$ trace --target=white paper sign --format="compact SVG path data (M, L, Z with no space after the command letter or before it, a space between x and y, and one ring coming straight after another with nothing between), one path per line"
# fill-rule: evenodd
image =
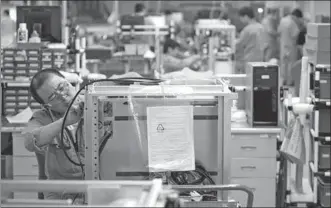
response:
M148 160L150 172L177 171L187 171L196 169L195 168L194 139L193 130L193 106L163 106L159 107L147 107L147 121L148 143Z

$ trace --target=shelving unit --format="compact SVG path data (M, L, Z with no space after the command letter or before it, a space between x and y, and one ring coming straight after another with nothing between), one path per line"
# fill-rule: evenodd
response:
M330 60L330 24L315 24L309 24L307 30L307 46L309 57L309 65L311 73L310 94L311 99L314 106L314 110L311 116L311 128L310 130L312 147L311 156L311 161L309 165L311 172L311 177L313 193L313 200L314 204L323 207L330 207L331 177L330 173L331 167L330 169L331 141L330 143L331 131L330 123L331 109L330 103L331 99L330 84L331 79Z
M304 140L305 161L304 165L287 163L287 180L286 178L287 194L286 203L291 205L302 206L313 206L330 207L330 191L331 187L330 166L330 138L331 134L330 123L330 96L330 83L331 79L330 64L330 24L325 24L309 23L307 29L307 35L305 47L307 52L305 57L303 57L302 64L300 90L300 99L295 100L289 95L285 104L284 102L285 110L284 121L287 125L289 120L293 119L294 114L300 117L300 124L302 127L303 140Z

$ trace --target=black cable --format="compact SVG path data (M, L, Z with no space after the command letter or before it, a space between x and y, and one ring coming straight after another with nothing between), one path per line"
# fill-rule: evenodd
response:
M200 163L196 162L196 169L192 171L175 172L171 172L169 176L170 182L171 182L177 185L201 185L199 184L207 185L205 184L211 185L215 185L214 181L203 166ZM206 191L196 191L204 198L201 200L206 201L213 201L217 200L217 192L215 191L208 192ZM181 195L189 196L191 192L182 192ZM194 180L189 180L188 176L192 176ZM195 178L198 177L197 179Z
M64 132L66 119L71 108L77 97L78 97L82 90L83 90L88 86L98 82L113 82L119 85L129 85L138 82L145 85L146 84L153 85L158 84L164 80L150 78L134 77L130 78L126 78L112 79L104 79L92 81L87 83L77 91L77 92L69 104L69 105L64 115L63 120L61 127L61 134L60 138L61 146L64 147ZM82 168L82 172L84 173L83 169L84 165L79 158L79 154L78 151L75 151L79 161L79 163L76 162L71 159L67 152L67 148L62 148L63 151L67 159L73 164ZM72 137L69 137L73 145L75 143Z

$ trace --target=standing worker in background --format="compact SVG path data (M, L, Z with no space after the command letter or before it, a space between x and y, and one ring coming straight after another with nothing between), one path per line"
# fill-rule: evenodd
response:
M267 62L271 60L273 58L278 58L278 34L277 30L278 16L278 9L276 8L268 8L267 11L267 16L262 20L262 24L264 28L264 61Z
M7 47L10 45L15 43L15 42L16 22L12 19L11 19L9 10L7 9L3 11L1 19L1 48Z
M284 85L293 85L293 79L291 75L291 70L292 66L298 59L297 39L300 32L300 27L302 24L303 18L303 14L300 9L294 9L291 14L286 16L281 19L278 29L278 33L280 34L280 72L282 81Z
M241 21L246 25L241 32L238 40L236 44L236 63L235 72L238 74L247 73L245 72L246 62L259 62L263 61L263 26L255 20L255 16L254 11L251 7L244 7L239 10L239 16Z
M143 16L143 17L145 16L147 12L144 4L140 3L136 3L138 4L135 4L134 11L135 14L133 15L138 16Z

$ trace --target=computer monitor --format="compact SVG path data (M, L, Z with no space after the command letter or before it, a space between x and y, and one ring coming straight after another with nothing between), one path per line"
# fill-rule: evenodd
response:
M18 6L16 14L17 18L17 29L20 23L26 23L28 31L30 37L33 31L36 30L38 32L42 42L61 43L62 41L62 26L61 21L62 17L61 8L60 6Z

